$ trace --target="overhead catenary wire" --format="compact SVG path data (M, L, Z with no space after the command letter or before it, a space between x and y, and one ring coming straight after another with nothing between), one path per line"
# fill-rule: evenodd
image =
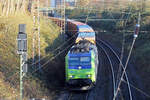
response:
M133 48L134 45L138 34L139 29L138 32L136 29L135 32L132 44L129 52L125 66L123 70L123 74L122 72L121 78L118 85L115 96L114 96L113 100L115 100L115 99L117 95L122 82L124 75L128 65L130 58ZM140 12L139 14L138 21L138 25L140 25ZM136 34L136 32L137 32L137 33Z
M69 41L73 40L73 39L77 33L76 33L66 41L62 43L62 44L52 51L51 52L53 53L58 50L63 46L69 42ZM42 60L49 56L49 55L44 56L46 57L41 58L41 60ZM35 63L36 64L40 61L38 61L32 64L31 65L32 67Z
M59 56L61 53L63 53L64 51L67 50L73 43L70 44L70 45L69 45L64 49L62 51L55 55L55 56L51 57L52 58L42 65L41 68L45 66L46 64L48 64L50 61L56 58L56 57ZM30 74L32 74L41 69L40 68L38 68ZM19 73L16 73L13 76ZM12 76L8 78L11 78ZM63 45L59 46L60 47ZM69 39L70 40L70 39ZM64 44L63 44L64 45ZM58 49L58 48L57 49ZM56 50L56 49L55 49Z
M130 100L132 100L132 94L131 93L130 85L129 85L130 84L128 80L128 77L125 71L125 77L126 77L128 84L128 88L129 88ZM86 22L85 23L87 23L88 20L88 17L90 13L88 12L88 14L86 19ZM116 21L114 18L111 12L110 12L113 21ZM115 96L116 88L115 88L116 86L114 86L114 96ZM123 65L120 60L120 63L122 64L122 68L124 69ZM113 81L114 85L117 85L115 84L115 81ZM129 14L128 14L129 17ZM114 73L112 72L112 73ZM113 77L114 78L114 76ZM91 10L90 10L91 11ZM107 19L106 19L107 20ZM126 20L127 21L127 20ZM113 71L113 70L112 70Z
M114 89L114 94L112 95L115 95L115 91L116 87L114 86L116 86L115 79L114 72L113 68L112 63L107 53L104 49L104 48L100 46L100 47L105 53L110 63L112 75L113 81L113 89L114 87L113 91ZM88 12L88 14L85 21L85 24L87 24L89 16L92 10L90 9Z
M41 61L40 59L39 61Z
M120 61L120 58L119 57L113 49L107 44L103 41L99 39L98 40L100 41L104 44L110 49L111 49L111 50L115 55L119 61L120 63L121 62L121 66L123 70L125 68L122 62L123 61ZM131 89L129 83L130 85L129 80L126 72L125 70L125 75L127 82L130 96L130 100L132 100L132 96ZM119 89L120 91L120 88Z
M72 37L67 40L68 41L63 42L63 44L62 44L52 51L52 53L53 53L59 49L70 41L74 38L76 34L75 33ZM6 81L12 78L18 74L20 73L18 72L15 73L9 77L4 81ZM41 61L42 60L50 56L51 55L48 55L40 59ZM39 59L37 62L31 64L31 66L33 66L39 62Z
M64 49L56 55L50 58L51 59L45 62L45 63L41 65L41 68L38 68L29 74L32 74L38 71L42 68L46 68L44 67L51 61L61 54L70 47L73 43L72 43L69 45ZM31 78L29 77L23 77L26 78Z
M35 42L36 30L37 30L36 27L36 11L34 6L33 13L33 34L32 38L33 36L32 41L32 63L36 62L35 61Z
M117 84L115 85L118 85L119 79L121 75L121 65L122 61L124 54L125 40L125 29L128 19L129 21L129 16L132 10L132 8L130 8L129 13L127 17L127 21L126 19L123 25L124 26L123 33L123 37L121 51L120 60L121 62L120 62L117 76ZM123 17L123 16L122 15L122 17ZM128 85L129 85L129 84L128 83Z
M114 96L113 100L115 100L117 95L122 82L123 77L125 73L126 67L127 69L128 62L130 58L133 47L136 39L134 37L130 51L128 56L127 61L125 65L125 68L123 70L123 74L122 72L121 78L118 85L115 96Z
M39 13L40 5L40 0L37 1L38 5L38 11L37 9L38 13L38 17L37 15L38 19L37 17L38 24L37 22L38 26L38 52L39 62L38 63L39 69L41 69L40 58L41 60L41 55L40 48L41 50L40 44L41 46L40 39L40 11Z
M130 100L132 100L132 96L130 87L129 83L130 85L129 81L128 81L128 85L130 97ZM109 12L112 18L111 20L116 21L114 22L118 21L114 19L114 17L111 12ZM127 75L125 75L127 79L128 80L128 79ZM127 21L129 19L127 18L125 21ZM120 59L120 63L122 62ZM124 69L123 65L122 68ZM116 86L117 88L117 83ZM129 13L130 13L130 12L129 11ZM129 14L128 15L129 17ZM107 19L106 18L106 20L107 20ZM121 20L120 19L120 21L121 21ZM120 64L120 65L121 65L122 64ZM120 88L119 87L119 89L120 89ZM114 96L115 96L115 95L114 94Z
M67 46L67 47L57 54L55 56L51 57L51 59L45 62L45 63L41 65L41 68L47 68L43 66L45 66L51 61L61 54L66 50L73 44L75 43L71 43L71 44ZM39 68L30 73L31 74L32 74L38 71L39 70L41 70ZM28 78L28 77L27 76L27 78Z
M85 22L86 25L88 21L88 18L90 14L92 11L92 9L91 9L88 11L88 12ZM90 8L93 8L91 6L90 6Z
M115 81L114 71L112 65L112 63L107 53L104 49L104 48L100 46L100 47L105 53L110 63L111 67L112 74L113 80L114 90L114 94L115 96L115 91L116 87L114 86L116 86ZM85 24L87 24L89 16L92 10L90 9L88 12L88 14L86 18Z
M102 46L101 47L99 43L97 43L102 50L103 50L107 57L109 61L111 69L113 81L113 89L114 91L113 95L115 95L116 84L115 79L114 71L113 67L112 62L108 54Z
M33 17L33 23L34 25L33 32L32 47L32 59L33 57L32 63L35 63L35 59L36 47L37 47L39 48L38 49L38 57L39 63L38 61L38 66L40 69L40 63L41 55L40 48L41 50L40 43L40 10L39 12L40 6L40 0L36 0L38 1L34 2ZM36 45L36 38L38 42L37 45L37 46Z
M93 18L94 19L88 18L89 21L122 21L127 19L102 19L98 18L100 19L96 18L97 19ZM71 20L76 20L77 22L77 20L81 21L85 21L85 19L73 19Z
M129 83L130 85L129 80L128 82L128 86L129 90L130 100L132 100L132 96L130 87ZM114 17L112 13L113 12L110 12L112 19L114 19ZM128 13L128 18L125 20L127 21L129 17L129 15ZM127 75L125 75L127 79L128 80L128 79ZM123 70L125 67L122 66ZM131 12L131 8L130 11L129 13ZM116 21L118 20L113 20L115 21ZM121 63L121 62L120 61L120 63ZM126 73L126 72L125 71L125 73ZM119 87L119 89L120 89L120 88ZM117 93L117 90L116 91ZM115 93L115 95L116 95L116 94Z
M130 86L135 89L142 94L149 98L150 98L150 95L145 92L142 90L136 87L132 84L130 82ZM127 84L127 83L123 78L122 80L123 82Z

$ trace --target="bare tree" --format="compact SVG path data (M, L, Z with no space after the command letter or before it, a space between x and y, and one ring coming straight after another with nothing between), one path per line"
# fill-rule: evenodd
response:
M21 10L22 10L24 14L26 10L26 1L28 0L22 0Z
M3 0L3 4L2 13L3 17L5 15L6 11L7 0Z
M15 4L14 0L11 0L11 5L10 10L10 14L14 14L15 8L14 10Z
M6 17L7 16L8 16L10 10L10 6L11 2L10 4L11 0L8 0L7 7Z
M31 11L32 4L32 0L0 0L0 15L3 16L7 16L12 14L23 13L25 13L28 9L29 11L29 7Z
M20 8L20 0L17 0L17 3L16 12L18 12Z

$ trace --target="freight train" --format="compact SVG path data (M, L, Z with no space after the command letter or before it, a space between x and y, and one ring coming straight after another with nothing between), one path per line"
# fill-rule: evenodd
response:
M88 25L80 22L71 20L67 20L67 24L66 31L67 29L67 34L71 36L75 34L76 36L75 43L71 48L67 54L65 58L65 72L66 84L69 89L74 90L88 90L92 88L96 85L96 82L98 67L99 62L98 57L98 51L96 46L96 42L95 33L93 29ZM53 18L51 19L56 23L57 20L61 20L62 21L61 19Z

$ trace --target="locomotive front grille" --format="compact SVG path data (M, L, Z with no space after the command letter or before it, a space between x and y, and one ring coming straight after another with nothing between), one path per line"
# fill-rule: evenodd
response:
M69 85L78 86L84 86L92 84L92 80L90 79L70 79L68 82Z

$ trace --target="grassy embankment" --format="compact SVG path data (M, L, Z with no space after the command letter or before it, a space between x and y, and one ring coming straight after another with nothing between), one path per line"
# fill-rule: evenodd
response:
M31 16L24 14L16 14L18 15L8 17L4 16L0 18L0 99L16 100L19 96L19 57L17 53L17 42L16 40L18 32L18 25L21 24L26 24L27 29L26 32L28 36L28 56L29 62L32 61L32 45L33 25L33 20ZM41 55L44 56L49 55L47 59L46 59L41 63L45 63L45 61L50 59L50 56L55 55L55 54L51 52L51 51L63 42L63 41L60 35L60 31L59 27L54 24L49 20L44 20L44 18L41 18L40 26L41 26L40 32L41 34ZM26 77L25 75L24 82L24 88L25 86L24 93L24 98L27 99L34 97L42 98L43 97L51 99L54 94L54 93L47 88L49 88L48 83L45 82L44 77L38 75L38 70L36 73L32 74L28 73ZM32 72L31 68L31 64L29 67L29 71ZM36 56L37 54L37 46L36 47ZM45 65L49 68L51 66ZM36 45L37 45L37 41L36 40Z

